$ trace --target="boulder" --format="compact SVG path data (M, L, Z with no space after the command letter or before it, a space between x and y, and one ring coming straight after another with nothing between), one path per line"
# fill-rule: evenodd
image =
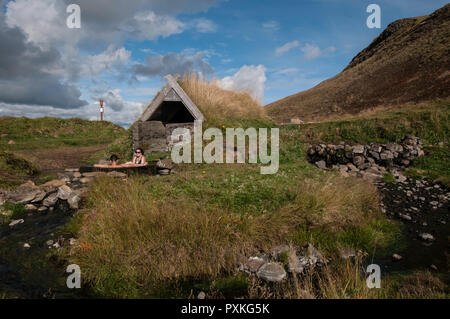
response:
M60 179L56 179L47 182L39 186L39 188L48 193L51 192L56 191L57 188L66 184L66 183L64 180Z
M353 159L353 164L357 166L358 167L364 164L365 160L363 156L355 156Z
M81 199L76 193L72 192L67 201L71 209L78 209L79 207L79 203Z
M322 160L315 163L315 164L318 168L325 169L327 168L326 163L326 162Z
M249 257L247 261L244 265L244 269L254 273L257 272L260 267L268 261L263 258L259 257Z
M72 191L72 190L69 186L65 185L58 187L57 197L62 200L68 200L71 195Z
M269 262L261 266L256 273L258 277L267 281L272 282L281 282L286 276L286 272L280 263Z
M56 192L51 194L45 198L42 204L47 207L51 207L55 205L58 199L58 192L57 194Z
M352 149L354 154L363 154L364 152L364 145L354 145Z
M159 169L169 169L169 170L173 169L175 165L171 159L161 159L163 160L159 160L156 164L156 167Z
M18 187L17 189L12 191L7 194L6 199L7 200L14 203L19 203L24 204L28 203L32 201L37 197L35 196L41 195L41 190L35 186L34 187L28 186L22 186L24 185Z

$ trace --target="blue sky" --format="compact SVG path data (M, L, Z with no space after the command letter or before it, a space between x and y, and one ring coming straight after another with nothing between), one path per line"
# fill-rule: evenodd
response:
M105 118L125 126L133 122L165 82L161 77L167 73L182 73L188 70L200 72L210 80L216 79L223 88L249 91L262 105L309 88L339 73L359 51L368 45L390 22L402 18L428 14L445 5L447 1L394 0L390 1L336 0L283 1L255 0L171 0L128 0L15 0L3 2L3 12L0 16L0 38L13 39L7 35L17 31L23 38L20 52L31 52L22 56L20 62L14 63L15 54L0 48L0 59L4 54L9 62L3 69L0 61L0 89L9 94L0 94L0 115L81 117L91 119L98 118L98 98L105 99ZM71 3L79 3L81 11L81 29L70 29L64 24L68 14L65 8ZM366 26L367 6L373 2L381 7L381 29L370 29ZM36 98L37 92L42 92L42 98ZM32 76L42 80L33 81Z

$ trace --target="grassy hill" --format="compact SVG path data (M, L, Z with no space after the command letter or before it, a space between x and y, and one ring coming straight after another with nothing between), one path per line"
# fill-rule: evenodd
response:
M393 22L366 48L359 53L342 72L335 76L306 91L286 97L267 106L268 114L279 123L290 123L292 119L296 118L306 122L340 118L344 115L355 114L377 107L385 107L402 105L411 102L429 101L438 98L445 98L450 96L450 4L447 5L427 16L404 19Z
M34 179L43 166L50 169L56 166L67 165L80 165L80 158L96 151L104 145L109 144L118 139L127 135L127 131L121 127L110 122L90 121L77 118L65 119L47 117L34 119L23 117L18 118L3 116L0 120L0 188L10 188L18 185L29 179ZM45 175L40 177L45 179Z
M76 146L86 146L111 143L127 131L123 128L108 121L90 121L77 118L66 119L47 117L32 119L24 117L18 118L4 116L0 118L0 150L46 149ZM11 140L14 144L9 144Z

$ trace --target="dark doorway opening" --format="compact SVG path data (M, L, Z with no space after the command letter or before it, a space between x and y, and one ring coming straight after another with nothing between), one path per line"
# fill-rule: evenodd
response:
M152 115L148 121L160 121L164 124L171 123L187 123L194 122L194 118L190 112L188 111L183 103L179 101L164 101L157 109Z

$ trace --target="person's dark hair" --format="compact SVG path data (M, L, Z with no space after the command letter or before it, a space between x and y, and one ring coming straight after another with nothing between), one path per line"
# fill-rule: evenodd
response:
M118 156L114 154L112 156L111 154L110 161L115 162L113 161L118 161Z
M135 152L139 150L143 156L144 154L144 152L142 148L137 148L136 147Z

